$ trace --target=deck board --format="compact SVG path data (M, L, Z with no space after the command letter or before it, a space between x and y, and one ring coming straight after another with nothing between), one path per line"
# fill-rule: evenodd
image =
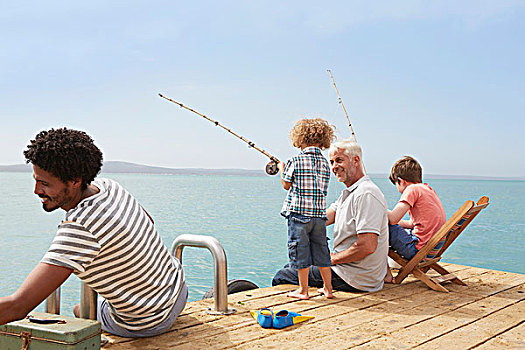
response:
M340 349L356 348L361 349L394 349L477 348L481 349L525 347L523 340L525 314L525 275L509 273L465 266L446 264L448 269L466 282L467 286L447 284L448 294L432 291L422 283L412 278L400 285L386 285L383 290L373 293L355 293L335 292L335 299L327 299L322 296L315 296L306 301L287 298L286 292L296 287L289 285L258 289L229 296L229 304L238 311L230 316L210 316L204 311L213 305L213 299L190 302L169 332L157 337L141 339L129 339L106 335L111 342L103 348L112 350L129 349L223 349L234 348L243 349L272 348L287 349L310 348L321 344L323 348ZM281 330L261 328L249 314L249 310L269 307L276 311L284 309L314 316L312 320ZM310 295L317 295L312 287Z

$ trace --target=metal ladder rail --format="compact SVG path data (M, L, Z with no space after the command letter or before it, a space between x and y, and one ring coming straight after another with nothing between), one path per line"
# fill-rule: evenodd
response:
M222 246L216 238L210 236L187 234L182 234L175 239L171 248L171 254L175 256L182 264L182 252L184 247L188 246L208 249L212 254L214 261L214 296L215 308L213 311L210 307L207 313L217 315L225 315L233 313L237 310L235 309L228 309L228 303L227 280L227 261L225 252Z
M83 282L81 288L80 314L80 318L95 320L97 319L97 293L93 289ZM45 305L45 312L53 314L60 314L60 286L52 293L46 298Z

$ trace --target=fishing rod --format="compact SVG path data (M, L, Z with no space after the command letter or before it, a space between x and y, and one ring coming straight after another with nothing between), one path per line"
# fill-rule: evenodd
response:
M342 107L348 122L354 142L357 143L357 141L355 133L352 126L347 112L345 108L341 97L336 86L334 77L333 76L330 69L328 69L328 71L332 80L335 89L340 103ZM361 160L362 168L365 175L367 174L365 168L364 163L361 158Z
M348 124L350 128L352 136L355 142L357 143L356 137L353 129L347 112L345 108L341 97L339 94L335 81L330 69L328 69L328 71L332 80L333 84L335 89L340 103L342 107L348 122Z
M251 147L263 154L270 159L270 162L266 165L265 170L268 175L273 175L277 174L279 170L277 165L279 161L276 157L270 154L264 150L258 147L251 141L239 135L230 129L221 124L217 121L210 118L205 115L198 112L193 109L186 106L181 103L167 97L159 93L160 97L178 105L183 108L192 112L202 117L211 122L217 126L219 126L231 134L235 136L245 142Z

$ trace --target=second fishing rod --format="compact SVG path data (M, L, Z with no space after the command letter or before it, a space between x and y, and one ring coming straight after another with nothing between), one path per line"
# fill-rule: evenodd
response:
M209 121L215 125L222 128L228 132L246 143L252 148L258 151L263 154L270 159L270 162L266 165L265 170L268 175L276 175L279 171L278 167L279 159L260 148L255 145L255 143L236 133L227 127L203 114L198 112L197 111L163 95L159 93L158 95L162 98L167 100L180 106L180 107L190 111L200 116Z

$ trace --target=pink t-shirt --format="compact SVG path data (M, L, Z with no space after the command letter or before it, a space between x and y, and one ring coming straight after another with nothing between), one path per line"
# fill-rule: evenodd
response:
M427 184L419 184L409 185L403 192L399 201L407 203L410 207L408 211L410 217L413 223L413 233L419 240L416 247L419 251L426 243L443 225L446 221L446 215L442 204L436 192Z

